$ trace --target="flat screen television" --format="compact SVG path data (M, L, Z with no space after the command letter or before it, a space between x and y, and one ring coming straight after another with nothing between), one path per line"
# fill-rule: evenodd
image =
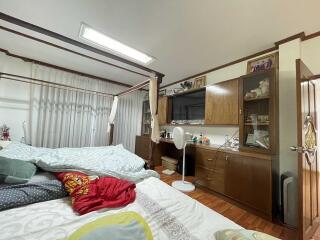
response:
M172 97L172 120L176 121L183 120L204 120L205 116L205 89L200 89L202 90L193 91L189 93L184 93L176 95Z

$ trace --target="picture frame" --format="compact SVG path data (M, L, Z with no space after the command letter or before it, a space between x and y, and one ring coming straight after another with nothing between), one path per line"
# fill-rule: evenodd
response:
M278 64L278 53L274 53L267 55L251 60L247 62L247 73L251 73L256 72L277 68Z
M206 76L204 76L206 75L195 78L193 84L192 88L194 89L201 88L206 86Z

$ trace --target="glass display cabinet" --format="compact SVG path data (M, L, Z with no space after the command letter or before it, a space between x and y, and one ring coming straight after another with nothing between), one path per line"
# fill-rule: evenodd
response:
M277 150L276 148L278 136L276 136L276 130L278 126L278 94L277 73L275 69L271 69L264 71L251 73L242 77L240 85L240 138L240 149L244 151L254 151L264 153L275 154Z
M151 133L151 115L149 103L149 100L145 100L147 101L143 101L142 116L142 120L141 135L150 135Z

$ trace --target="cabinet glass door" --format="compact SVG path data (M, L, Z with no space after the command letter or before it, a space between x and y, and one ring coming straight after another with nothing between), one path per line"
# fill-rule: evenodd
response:
M147 135L151 134L151 114L150 109L149 102L148 100L143 102L143 108L142 125L142 135Z
M272 71L265 71L267 72L255 73L244 77L243 82L243 137L242 142L245 147L255 148L269 150L270 148L270 125L271 120L270 113L270 108L272 96L271 91L274 76Z

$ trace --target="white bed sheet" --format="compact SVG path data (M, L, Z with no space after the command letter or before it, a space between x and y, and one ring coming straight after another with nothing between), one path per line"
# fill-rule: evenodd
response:
M66 198L39 203L0 212L0 239L15 239L24 240L35 239L39 240L56 239L63 239L69 235L84 224L100 217L120 212L129 211L136 211L146 219L152 231L155 240L178 239L198 239L203 240L210 239L214 240L214 233L219 230L226 229L241 229L241 227L228 219L184 194L174 189L158 179L151 177L137 184L137 198L135 202L123 208L96 211L82 216L77 215L70 206L70 199Z

